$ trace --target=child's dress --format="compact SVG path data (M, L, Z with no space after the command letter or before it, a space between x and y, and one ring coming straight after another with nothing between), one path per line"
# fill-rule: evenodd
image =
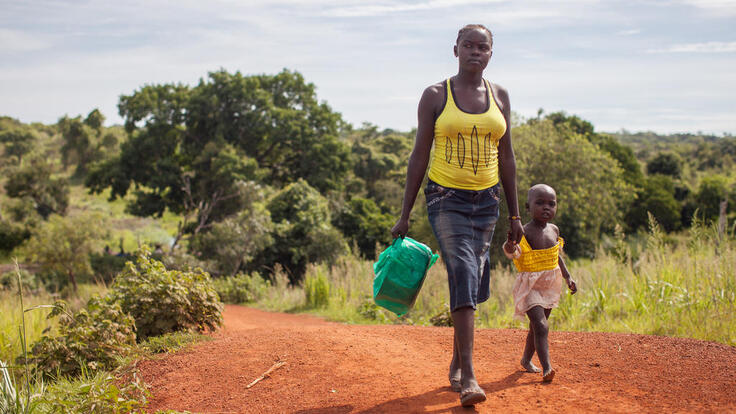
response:
M513 260L518 272L513 289L515 305L514 319L526 320L526 312L534 306L540 306L545 309L556 308L559 302L562 283L562 275L559 265L559 255L564 243L563 238L558 238L558 242L555 246L545 249L533 250L524 236L519 244L515 246L516 250L511 255L504 250L505 255Z

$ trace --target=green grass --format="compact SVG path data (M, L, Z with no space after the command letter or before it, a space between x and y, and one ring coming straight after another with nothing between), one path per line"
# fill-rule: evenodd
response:
M22 354L22 345L19 334L19 328L21 324L21 308L17 290L0 291L0 360L11 363ZM34 294L24 293L24 306L27 311L25 315L26 341L30 346L43 335L46 329L53 330L56 326L55 320L46 320L47 316L52 309L41 306L52 305L59 296L42 291ZM102 286L81 284L76 296L63 299L69 303L70 310L75 311L84 306L89 298L96 294L102 294L104 290Z

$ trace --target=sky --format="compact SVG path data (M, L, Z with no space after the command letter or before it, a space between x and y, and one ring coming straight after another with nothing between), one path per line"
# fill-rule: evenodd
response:
M425 87L457 73L457 62L452 50L459 28L468 23L482 23L494 32L493 56L484 77L508 89L513 110L524 118L535 117L539 109L549 112L564 111L592 122L598 132L616 132L624 129L631 132L736 134L736 0L639 0L633 1L441 0L419 1L393 0L160 0L110 1L0 0L0 114L28 122L54 123L61 117L83 115L98 107L107 118L106 125L123 123L117 111L118 100L147 84L179 83L194 85L217 69L246 74L276 74L285 68L299 73L316 86L317 96L357 128L365 122L384 128L407 131L415 127L417 103Z

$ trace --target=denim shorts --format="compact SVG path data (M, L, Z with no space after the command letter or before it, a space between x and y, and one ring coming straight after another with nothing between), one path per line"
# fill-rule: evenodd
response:
M486 301L490 296L489 248L499 213L499 184L480 191L447 188L429 180L425 190L429 221L440 246L440 251L447 270L450 298L450 308L453 312L460 308L470 306L476 309L478 303Z

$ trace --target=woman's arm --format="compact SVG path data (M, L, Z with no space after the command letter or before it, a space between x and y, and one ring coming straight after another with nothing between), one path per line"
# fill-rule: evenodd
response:
M393 237L405 236L408 232L410 215L428 165L434 134L435 112L437 107L438 99L444 99L444 93L442 89L442 84L436 84L425 89L418 106L418 124L414 148L409 159L404 196L402 206L401 216L391 230Z
M499 141L498 150L498 155L500 179L502 184L507 204L509 216L520 217L517 196L515 155L514 155L511 138L510 102L507 90L499 85L493 85L505 119L507 127L505 133ZM511 240L516 243L520 241L523 234L523 230L520 219L510 220Z

